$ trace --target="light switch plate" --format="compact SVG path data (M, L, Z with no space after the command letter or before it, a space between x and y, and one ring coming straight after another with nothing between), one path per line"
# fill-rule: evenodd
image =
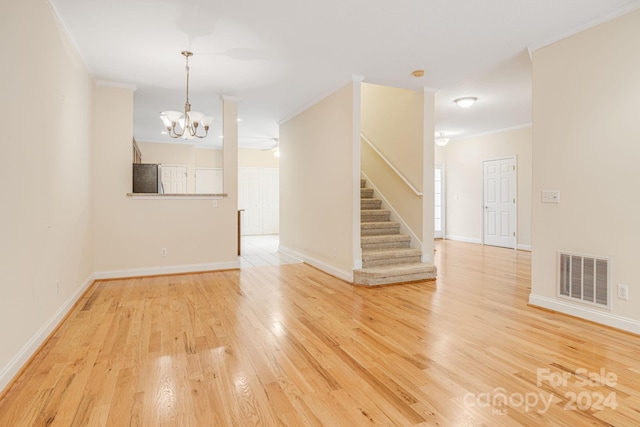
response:
M559 203L560 194L559 191L555 190L543 190L542 193L542 203Z

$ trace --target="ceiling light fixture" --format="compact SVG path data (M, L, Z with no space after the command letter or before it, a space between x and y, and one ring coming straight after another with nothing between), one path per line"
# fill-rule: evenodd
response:
M468 108L474 104L477 100L479 98L473 97L464 97L456 99L454 101L459 107L464 108Z
M189 58L194 53L187 51L180 52L186 59L186 100L183 113L179 111L171 110L161 112L160 117L164 124L169 135L173 138L182 138L186 139L199 138L203 138L207 136L209 128L213 121L213 116L205 116L202 112L191 111L191 105L189 101ZM204 128L204 135L198 133L198 129L200 125ZM176 129L176 124L182 129L179 133Z
M450 139L444 137L444 133L440 132L439 137L435 139L435 142L438 146L443 147L447 145Z

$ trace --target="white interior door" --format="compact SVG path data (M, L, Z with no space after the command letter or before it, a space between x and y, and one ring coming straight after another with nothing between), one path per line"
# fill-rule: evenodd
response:
M516 242L516 162L515 157L484 161L483 165L484 187L484 203L483 207L484 217L484 244L511 248L515 248Z
M434 180L435 184L434 193L434 238L444 238L445 232L444 198L444 166L438 163L435 167L435 175Z
M183 194L188 192L187 181L187 166L177 166L161 165L160 170L162 190L162 193L171 194Z
M241 235L279 234L279 170L275 168L264 168L244 167L238 169L238 209L245 209L241 216Z

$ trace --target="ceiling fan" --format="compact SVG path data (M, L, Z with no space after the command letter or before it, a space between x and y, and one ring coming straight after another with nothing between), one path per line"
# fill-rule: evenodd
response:
M275 137L273 138L267 138L264 140L268 140L273 141L273 143L271 147L262 149L262 151L267 151L274 150L278 148L279 148L279 138Z
M268 138L273 141L273 143L272 147L262 149L262 151L273 151L275 157L280 157L279 142L279 138L275 137L276 138Z

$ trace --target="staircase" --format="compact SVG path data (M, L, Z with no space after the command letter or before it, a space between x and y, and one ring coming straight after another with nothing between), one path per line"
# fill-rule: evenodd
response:
M361 182L361 228L362 270L354 270L354 284L371 286L402 283L436 279L436 268L433 264L421 262L421 250L410 248L411 236L400 234L400 223L390 221L390 211L382 208L382 200L373 198L373 189L367 188L364 178Z

